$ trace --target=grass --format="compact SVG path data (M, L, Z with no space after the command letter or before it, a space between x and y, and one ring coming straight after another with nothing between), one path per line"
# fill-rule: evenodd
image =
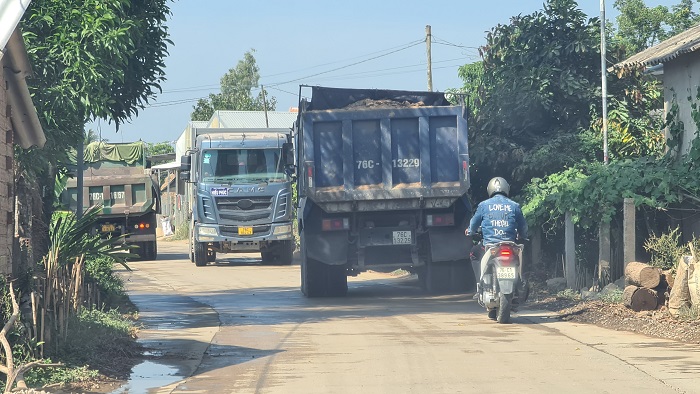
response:
M574 301L579 301L581 300L581 296L579 292L571 289L566 289L558 292L556 297L559 299L564 299Z
M679 309L678 320L687 321L700 321L700 306L695 305L690 307L685 306Z

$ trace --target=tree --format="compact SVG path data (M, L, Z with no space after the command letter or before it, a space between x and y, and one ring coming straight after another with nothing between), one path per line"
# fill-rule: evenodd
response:
M176 152L170 142L164 141L165 142L153 143L146 143L146 155L150 156L172 153Z
M229 70L220 80L221 92L216 94L210 94L208 98L199 100L193 108L191 119L195 121L208 121L216 110L233 110L254 111L267 110L274 111L276 106L276 98L266 95L267 91L261 90L255 98L252 94L253 89L259 87L259 68L253 55L256 50L252 49L244 54L244 58L237 63L236 67Z
M104 118L119 124L137 114L160 89L160 84L164 79L164 61L170 41L165 23L170 11L166 0L36 0L30 4L22 23L25 42L35 76L27 81L47 139L44 149L16 150L17 163L15 175L16 182L38 183L35 187L18 186L18 198L30 201L34 195L21 196L24 190L54 188L56 173L65 172L70 162L69 152L82 140L85 122L97 118ZM43 202L43 224L35 227L45 229L32 235L38 252L47 247L47 230L54 202L53 193L46 193Z
M577 137L580 130L589 128L591 117L590 111L597 95L600 77L598 42L598 25L594 19L588 19L573 0L548 0L542 10L529 15L519 15L512 18L509 24L496 26L487 34L486 43L480 50L483 60L483 88L479 95L480 107L478 117L470 126L472 130L471 154L475 161L475 175L479 181L485 181L492 176L501 175L513 180L516 189L533 176L556 171L581 159L581 151Z
M693 11L693 0L682 0L677 4L673 6L671 11L665 6L660 5L652 8L647 7L643 0L616 0L614 6L620 13L617 18L617 32L615 38L624 49L627 55L630 56L654 45L674 35L679 33L700 22L700 16Z

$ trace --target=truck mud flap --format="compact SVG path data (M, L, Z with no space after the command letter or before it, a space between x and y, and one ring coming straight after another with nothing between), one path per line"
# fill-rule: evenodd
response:
M430 243L431 259L433 262L452 261L465 259L469 259L471 245L468 245L468 240L461 229L449 228L433 228L428 231Z
M342 265L347 262L348 252L348 235L344 230L339 232L332 232L320 234L305 234L306 242L306 253L309 258L322 262L329 265Z

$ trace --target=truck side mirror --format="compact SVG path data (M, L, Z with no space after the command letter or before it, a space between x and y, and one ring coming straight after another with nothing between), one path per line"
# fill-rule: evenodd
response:
M284 161L286 165L294 165L295 160L294 153L294 148L292 143L286 142L288 143L284 143L282 147L283 151Z
M186 182L190 182L192 180L190 179L191 173L190 175L191 167L191 155L183 155L180 159L180 164L179 179Z
M182 155L180 161L180 171L183 172L189 172L191 169L191 156L189 155Z

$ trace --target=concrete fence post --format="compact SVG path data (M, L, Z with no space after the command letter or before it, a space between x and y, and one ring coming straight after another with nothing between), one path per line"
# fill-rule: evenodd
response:
M610 268L611 254L610 229L610 222L601 221L599 225L599 259L598 282L601 287L606 285L612 281Z
M576 265L575 242L575 231L571 212L567 212L565 215L565 276L567 283L567 288L574 289L576 285Z
M636 261L636 213L634 201L632 198L625 198L623 205L623 263L625 269L629 262Z

